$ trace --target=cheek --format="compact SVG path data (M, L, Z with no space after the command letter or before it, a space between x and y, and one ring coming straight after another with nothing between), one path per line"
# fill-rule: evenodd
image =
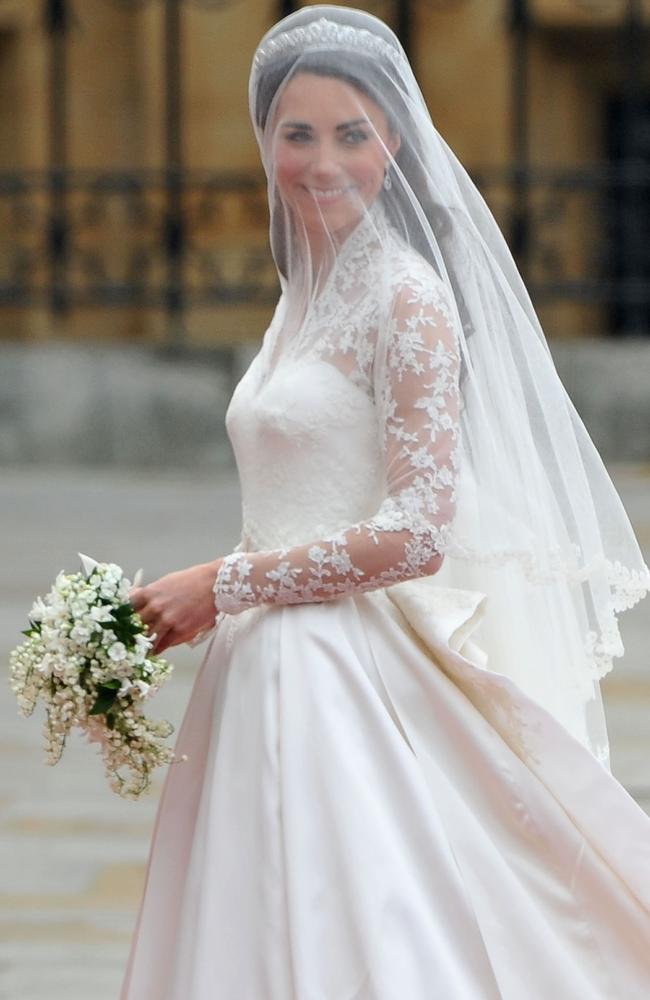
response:
M307 159L306 153L302 150L298 148L292 149L283 148L278 150L274 163L276 179L277 184L282 188L286 188L299 179L305 170Z
M385 157L382 152L374 150L363 156L358 158L354 164L353 169L354 175L358 182L368 188L374 189L378 189L383 182L384 174L384 165Z

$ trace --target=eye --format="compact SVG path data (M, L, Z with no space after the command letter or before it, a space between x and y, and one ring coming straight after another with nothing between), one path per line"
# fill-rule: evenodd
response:
M310 141L312 137L312 133L305 129L298 129L285 133L285 139L291 142L296 142L298 143Z
M367 133L362 129L350 129L343 135L343 143L350 145L356 145L366 141L369 137Z

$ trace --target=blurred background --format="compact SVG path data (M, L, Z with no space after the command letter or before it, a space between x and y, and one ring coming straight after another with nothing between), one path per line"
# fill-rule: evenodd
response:
M77 569L77 551L119 562L129 574L143 565L146 578L230 551L239 536L239 493L223 417L234 386L258 349L277 296L277 278L268 247L266 189L248 116L246 79L259 37L277 20L302 5L268 0L0 0L0 650L5 661L37 593L45 593L58 569ZM562 379L613 475L650 562L650 0L369 0L363 6L392 25L407 50L437 128L474 178L507 237L534 301ZM41 719L20 720L7 687L0 695L0 1000L117 1000L139 899L160 782L146 801L125 804L108 791L96 752L74 741L56 769L42 766ZM650 809L650 616L643 603L624 617L625 659L604 683L614 771L645 810ZM173 650L176 673L154 707L179 724L203 650Z
M258 345L277 295L276 272L268 249L266 190L247 111L247 80L252 54L264 30L297 5L276 0L0 0L0 417L0 462L63 461L129 464L230 462L222 417L233 386ZM605 457L646 461L650 452L650 338L650 97L648 49L649 0L378 0L366 6L394 26L409 53L435 124L479 185L516 255L565 382Z

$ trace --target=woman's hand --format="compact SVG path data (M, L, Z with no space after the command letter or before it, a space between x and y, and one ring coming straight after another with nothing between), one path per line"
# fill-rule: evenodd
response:
M129 594L132 605L149 628L149 634L155 634L153 652L161 653L169 647L190 641L200 632L213 626L217 612L213 591L213 587L221 559L210 563L198 564L187 569L167 574L145 587L133 587Z

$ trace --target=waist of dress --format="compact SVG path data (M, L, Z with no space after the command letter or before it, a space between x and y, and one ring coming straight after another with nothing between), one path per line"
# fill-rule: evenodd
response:
M349 518L336 523L320 521L316 521L298 530L295 525L285 526L267 524L261 525L257 523L249 516L245 516L242 523L241 538L239 548L243 551L253 552L274 549L285 549L317 542L319 540L328 538L349 527L357 519Z

